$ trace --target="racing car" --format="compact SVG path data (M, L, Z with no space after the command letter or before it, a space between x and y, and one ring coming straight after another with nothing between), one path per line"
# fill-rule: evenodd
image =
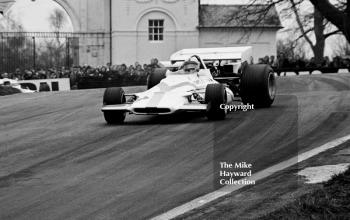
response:
M107 88L104 93L102 110L105 119L108 124L118 124L123 123L126 117L127 113L138 115L164 115L173 114L179 112L205 112L208 119L213 120L221 120L225 118L227 114L227 108L222 107L223 104L227 105L234 102L237 88L242 102L245 104L254 104L255 107L270 107L275 98L276 90L274 71L267 65L248 65L247 61L240 60L239 68L236 73L226 77L221 77L216 81L211 72L206 66L204 61L197 55L191 55L184 61L177 61L173 63L181 63L180 67L174 72L164 68L155 69L149 76L147 82L147 90L143 92L132 94L126 94L122 88L117 87Z

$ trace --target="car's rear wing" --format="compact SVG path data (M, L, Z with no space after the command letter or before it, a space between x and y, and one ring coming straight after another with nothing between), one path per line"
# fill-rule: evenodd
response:
M170 60L173 63L186 60L192 56L193 55L198 55L204 61L227 60L239 60L242 62L246 61L249 63L252 56L252 47L250 46L245 46L241 47L231 47L209 48L200 48L184 49L177 52L171 55Z

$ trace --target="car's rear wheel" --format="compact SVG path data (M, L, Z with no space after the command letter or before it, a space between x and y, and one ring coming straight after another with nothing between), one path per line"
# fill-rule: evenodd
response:
M270 66L262 64L255 65L247 65L243 72L241 79L240 88L240 94L243 104L254 104L254 107L260 108L265 107L270 107L275 99L276 93L276 82L274 72Z
M166 73L167 69L163 68L157 68L148 76L147 83L147 89L150 89L156 85L160 83L160 81L166 77Z
M205 97L205 101L207 105L207 109L206 113L209 120L221 120L225 118L227 113L227 109L221 108L223 104L225 105L227 101L227 98L225 86L221 84L208 84L206 88Z
M122 104L126 102L125 93L123 89L118 87L114 87L110 88L107 88L104 93L103 100L103 104L106 105L111 105ZM108 124L120 124L124 122L126 116L126 112L124 111L117 111L112 110L108 111L103 111L105 120Z

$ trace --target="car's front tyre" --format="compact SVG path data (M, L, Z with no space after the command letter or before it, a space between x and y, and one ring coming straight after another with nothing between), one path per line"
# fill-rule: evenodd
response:
M123 89L118 87L110 87L112 88L107 88L104 93L103 100L103 104L106 105L124 104L126 102L125 93ZM108 124L119 124L123 123L126 117L126 112L124 111L116 111L110 110L112 111L103 111L105 120Z
M211 120L224 120L227 114L227 110L223 108L221 108L223 104L226 104L227 100L227 98L226 89L224 85L220 84L208 84L206 88L205 97L205 101L207 105L207 109L206 114L208 119Z

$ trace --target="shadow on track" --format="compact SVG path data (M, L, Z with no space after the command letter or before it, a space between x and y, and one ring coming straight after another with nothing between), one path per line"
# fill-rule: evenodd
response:
M205 113L185 112L180 112L182 113L178 113L170 115L133 115L131 114L127 115L126 120L123 124L110 125L105 123L100 126L104 127L111 127L124 126L145 125L168 125L173 124L194 123L208 123L211 121L208 121L205 115Z

